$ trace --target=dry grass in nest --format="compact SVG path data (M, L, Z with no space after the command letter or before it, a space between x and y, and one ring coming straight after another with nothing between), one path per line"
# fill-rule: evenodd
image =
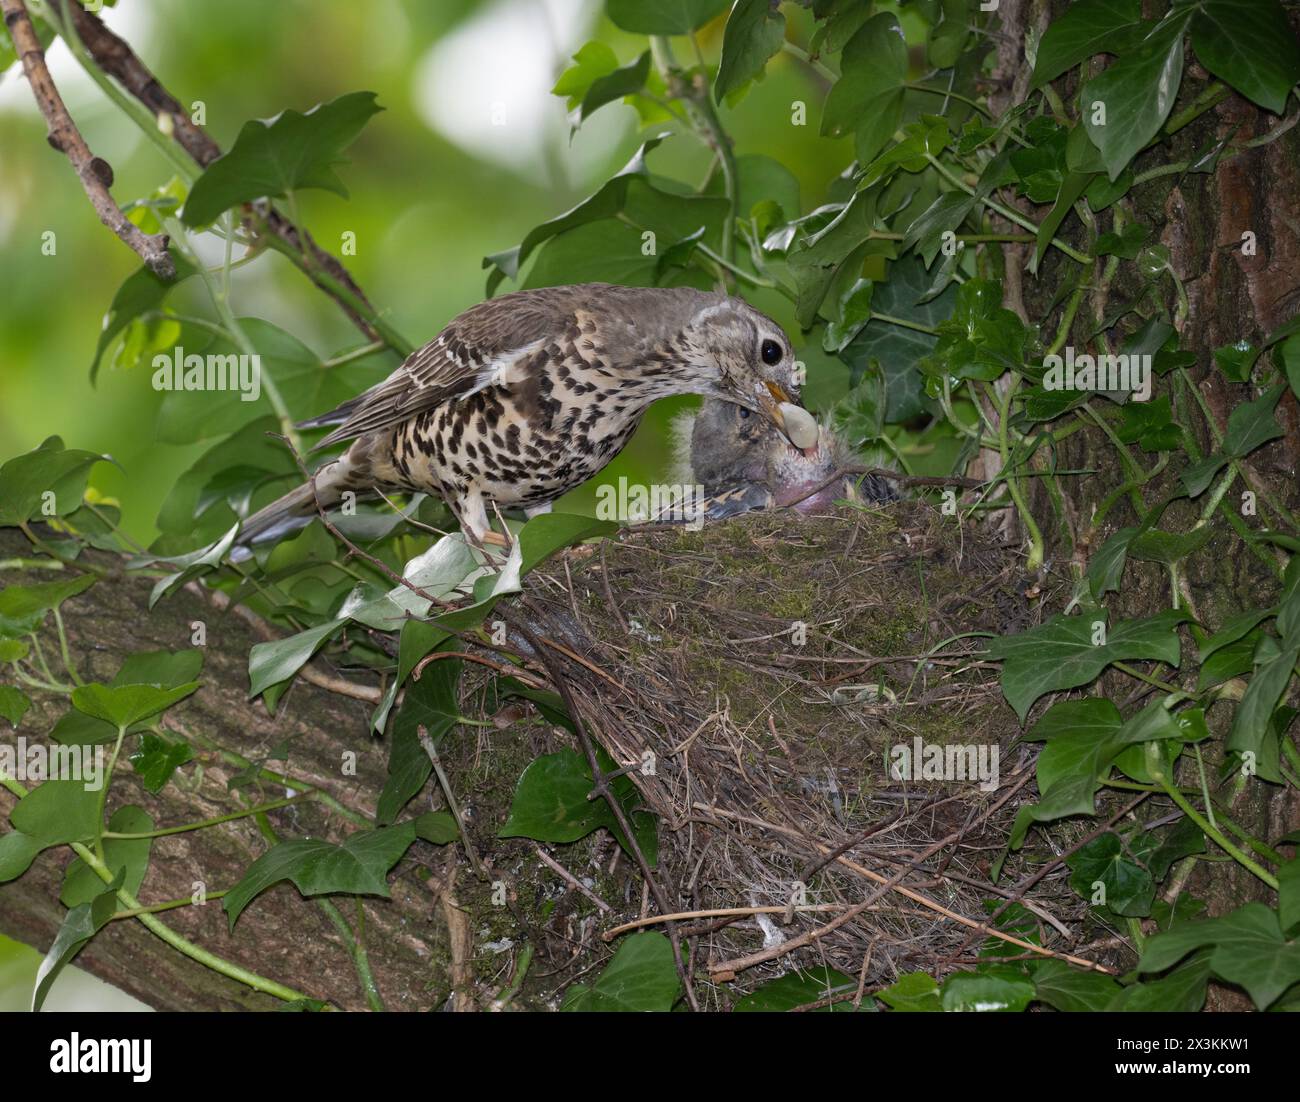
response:
M678 528L635 531L602 546L579 548L531 576L529 606L547 636L567 643L584 661L564 660L563 675L587 730L629 774L660 821L659 889L679 913L739 909L743 914L685 916L675 930L694 939L693 970L732 985L709 987L719 1005L794 966L828 965L860 980L860 990L878 989L915 970L941 976L973 961L988 936L983 924L996 901L1020 900L1031 914L1009 936L1029 935L1060 958L1076 954L1086 905L1067 885L1062 864L1026 885L1051 852L1014 854L998 883L990 881L1018 808L1034 799L1031 757L1013 743L1019 730L999 691L996 668L978 661L984 634L1024 630L1037 616L1023 595L1015 556L978 539L930 506L902 503L801 520L783 513L757 514L693 532ZM927 745L978 744L999 749L999 778L990 792L974 781L896 780L887 771L889 749L918 738ZM999 956L1038 956L1016 941L999 941Z

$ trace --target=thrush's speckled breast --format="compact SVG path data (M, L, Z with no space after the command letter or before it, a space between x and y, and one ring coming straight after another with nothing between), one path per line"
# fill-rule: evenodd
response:
M316 471L314 493L325 508L338 502L344 492L427 492L443 498L473 537L501 542L489 529L489 505L539 512L602 469L628 442L648 406L658 398L696 392L749 409L801 448L816 443L816 425L798 402L794 357L788 338L776 323L738 298L686 288L626 288L602 283L519 291L470 307L377 386L300 427L334 426L318 447L352 440L346 452ZM295 489L244 521L240 543L265 541L302 524L315 509L311 484Z

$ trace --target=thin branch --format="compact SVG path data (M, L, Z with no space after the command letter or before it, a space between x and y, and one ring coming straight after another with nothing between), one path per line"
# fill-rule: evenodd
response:
M178 100L167 91L126 42L78 4L71 5L75 31L96 64L148 109L155 118L167 118L165 129L202 169L223 155L220 145L194 122ZM403 356L412 352L411 344L382 319L342 263L267 204L246 209L244 224L266 230L268 243L291 259L323 292L330 296L369 340L381 340ZM11 3L21 7L21 0L4 0L6 10Z
M0 0L0 8L37 104L48 127L47 140L52 147L66 156L76 172L91 204L103 224L117 235L160 279L175 279L175 264L168 251L168 236L160 234L146 234L128 220L110 193L114 176L109 163L93 154L71 118L45 63L45 56L23 0Z

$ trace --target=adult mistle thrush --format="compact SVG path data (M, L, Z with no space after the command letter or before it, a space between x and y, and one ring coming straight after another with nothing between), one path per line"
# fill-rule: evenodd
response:
M518 291L470 307L379 384L301 427L336 426L317 446L353 441L345 452L316 471L314 494L324 508L338 503L345 492L427 492L442 498L474 540L503 543L489 527L488 507L521 508L530 516L548 510L554 500L591 477L615 457L632 436L648 406L657 398L693 393L719 398L750 410L798 448L815 445L816 421L799 405L793 349L780 326L741 300L688 288L628 288L600 283ZM311 482L296 488L244 521L239 538L243 545L268 540L298 526L316 509Z

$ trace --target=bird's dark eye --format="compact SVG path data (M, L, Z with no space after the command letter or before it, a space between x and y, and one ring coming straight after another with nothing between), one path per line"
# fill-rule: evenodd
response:
M739 418L743 420L749 418L751 415L751 411L747 408L738 406L737 409Z
M760 352L763 362L768 365L776 365L782 359L783 353L783 349L779 343L771 339L763 340Z

